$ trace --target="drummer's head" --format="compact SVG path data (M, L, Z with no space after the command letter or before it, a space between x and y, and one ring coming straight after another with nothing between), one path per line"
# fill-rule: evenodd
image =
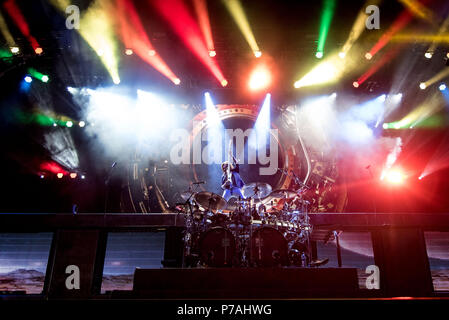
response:
M227 170L229 162L228 164L228 161L226 161L222 163L221 167L223 172L225 172Z

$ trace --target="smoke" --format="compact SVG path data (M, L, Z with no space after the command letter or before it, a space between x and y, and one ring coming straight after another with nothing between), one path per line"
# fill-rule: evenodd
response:
M156 94L140 90L134 91L127 88L110 87L95 89L83 88L79 89L68 88L74 100L80 107L87 123L86 132L91 138L96 140L105 155L115 159L129 160L136 151L141 155L156 161L168 156L170 149L169 137L171 132L176 129L185 127L189 118L185 109L168 103L164 98Z
M353 170L348 174L357 174L357 172L367 172L363 169L370 165L376 171L380 172L386 163L387 154L395 153L389 157L388 165L391 167L402 149L396 138L382 137L381 132L377 127L384 114L387 107L391 107L392 100L399 104L399 99L392 99L383 95L359 104L353 99L345 97L337 100L335 94L331 95L311 98L305 101L297 109L297 122L298 132L308 147L326 157L336 157L350 162Z

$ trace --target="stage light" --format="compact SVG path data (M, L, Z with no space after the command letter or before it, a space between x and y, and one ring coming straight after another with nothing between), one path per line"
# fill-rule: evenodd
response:
M252 31L248 20L246 16L241 3L240 0L224 0L223 2L233 18L246 40L252 51L257 58L256 52L260 52L259 48Z
M368 52L368 53L365 54L365 58L368 60L371 60L372 58L372 54Z
M84 179L87 177L85 175L81 175L81 179L85 180Z
M16 54L20 52L20 51L19 47L11 47L10 49L11 53Z
M85 128L85 121L80 121L79 123L79 127L83 128L84 126Z
M173 30L182 41L201 62L205 65L218 81L220 83L225 78L222 73L215 59L211 59L208 52L209 50L205 43L200 30L194 18L192 17L185 1L177 0L157 0L152 2L161 15L169 24Z
M77 173L70 173L70 178L75 179L77 177Z
M254 129L249 138L248 143L254 150L260 150L266 148L267 143L267 139L268 139L271 126L271 93L267 93L262 106L261 107L254 126Z
M420 180L421 180L425 177L422 175L421 175L417 178Z
M300 88L301 87L301 83L299 80L294 82L294 87L296 88Z
M10 46L10 47L15 45L15 42L13 37L4 18L4 17L0 12L0 31L6 41L7 45Z
M53 127L57 127L57 123L53 123Z
M224 78L221 82L221 84L224 88L225 87L228 85L228 81L225 79Z
M356 81L354 81L353 84L354 87L357 88L359 87L359 83Z
M73 126L73 122L71 121L67 121L66 124L67 127L71 128Z
M426 89L427 86L426 83L422 82L419 84L420 89L422 90Z
M443 82L443 84L440 84L439 89L441 91L442 91L446 90L446 86Z
M40 178L43 179L46 177L44 175L40 175Z
M120 84L121 80L118 78L113 78L113 83L117 85Z
M180 85L181 81L179 78L175 78L173 81L174 84L176 85Z
M41 47L37 47L35 50L35 53L39 55L43 53L43 49Z
M446 55L446 56L449 60L449 51Z
M392 184L397 185L401 184L405 181L406 177L404 173L398 169L390 169L385 173L384 180Z
M389 125L387 123L383 123L382 127L384 128L382 129L389 129Z
M269 71L264 67L257 67L252 73L250 77L249 84L249 88L252 90L259 90L267 88L270 84L271 80L271 77Z
M43 81L41 82L47 83L49 81L49 77L47 75L43 75L41 79Z
M156 55L156 51L154 50L149 50L149 52L148 52L150 56L155 56Z
M423 55L426 57L424 58L431 59L433 55L431 52L427 52Z
M198 23L202 33L206 46L209 50L209 57L215 57L216 54L214 50L214 42L213 42L211 26L207 6L207 0L193 0L194 8L198 19Z
M346 57L346 53L344 52L339 52L339 56L342 60L343 59Z
M27 76L24 78L25 82L30 83L32 82L32 77L31 76Z
M254 51L254 55L256 58L260 58L262 56L262 52L260 51Z
M323 8L321 14L319 34L316 57L319 59L321 59L323 55L324 49L325 44L330 27L336 4L336 0L324 0Z
M57 178L61 179L62 177L63 179L64 174L62 173L57 173Z
M131 49L126 49L125 52L125 54L129 56L133 54L133 50Z

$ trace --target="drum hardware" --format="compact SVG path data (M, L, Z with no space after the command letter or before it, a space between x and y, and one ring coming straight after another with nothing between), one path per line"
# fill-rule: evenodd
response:
M186 217L186 234L184 238L185 248L185 265L192 267L198 266L205 267L229 267L233 266L244 267L257 266L270 267L291 265L301 267L310 267L311 246L309 241L312 230L308 215L308 201L302 199L302 190L295 191L287 189L271 190L271 186L265 183L253 183L244 186L243 194L250 197L243 199L231 197L228 202L218 195L211 192L192 192L190 187L187 199L187 192L182 193L187 200L184 205ZM270 202L263 200L269 197L276 199L281 199L285 201L282 210L267 210L270 206Z

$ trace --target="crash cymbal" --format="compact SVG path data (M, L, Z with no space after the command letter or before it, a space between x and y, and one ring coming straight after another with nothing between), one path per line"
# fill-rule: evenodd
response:
M274 198L282 199L285 198L294 198L297 194L298 193L293 190L285 189L278 189L271 192L270 196Z
M226 207L227 203L225 199L219 195L211 192L203 191L205 192L201 192L194 195L195 201L202 207L207 210L209 210L214 211L223 209Z
M185 191L180 194L181 198L185 201L189 200L189 198L192 199L194 198L191 196L195 194L195 192L189 191Z
M264 198L270 194L272 190L272 188L268 183L254 182L253 183L245 184L242 189L242 192L246 199L247 198Z

